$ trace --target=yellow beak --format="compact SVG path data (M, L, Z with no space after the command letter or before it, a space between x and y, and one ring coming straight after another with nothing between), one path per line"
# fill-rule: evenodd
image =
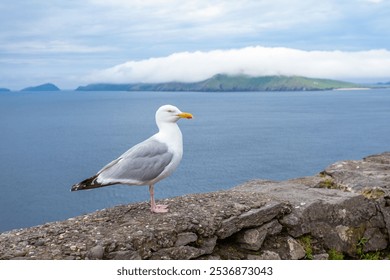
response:
M192 119L193 117L193 115L189 113L185 112L183 112L177 115L181 118Z

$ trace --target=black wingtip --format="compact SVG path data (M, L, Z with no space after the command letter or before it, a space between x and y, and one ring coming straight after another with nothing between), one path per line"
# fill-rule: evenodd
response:
M102 185L96 182L97 175L94 176L89 178L82 181L82 182L75 184L71 187L71 192L76 191L82 190L95 188L102 187Z
M78 184L76 184L72 186L70 191L72 192L75 191L79 190L79 186L81 185Z

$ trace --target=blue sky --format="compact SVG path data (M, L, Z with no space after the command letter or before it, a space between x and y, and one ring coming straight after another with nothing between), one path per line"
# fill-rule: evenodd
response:
M390 0L274 0L188 1L170 0L162 1L140 0L87 0L83 1L67 0L3 0L0 4L1 23L0 28L0 86L17 90L27 86L53 82L62 88L69 89L92 82L156 82L172 80L191 81L202 79L218 72L247 74L252 75L275 74L301 75L359 81L390 81Z

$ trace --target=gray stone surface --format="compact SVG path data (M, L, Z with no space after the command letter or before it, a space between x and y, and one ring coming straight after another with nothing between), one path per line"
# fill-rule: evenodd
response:
M295 260L303 259L305 256L305 251L301 244L291 237L289 237L288 239L287 237L287 242L289 250L290 259Z
M331 165L324 170L324 173L330 176L336 184L353 192L371 195L376 198L390 194L390 152L386 152L378 155L374 155L366 157L362 160L340 161Z
M104 254L104 249L101 245L97 245L93 247L92 247L87 254L87 258L91 260L102 259Z
M193 242L197 241L198 237L195 233L189 232L185 232L183 233L179 233L177 236L177 238L175 244L176 247L186 245L192 242Z
M271 251L265 251L258 255L254 255L248 254L247 259L250 260L281 260L280 256L276 253Z
M247 193L231 191L221 191L212 193L191 195L167 199L163 202L170 205L170 212L166 214L155 214L150 212L147 203L124 205L102 210L60 222L49 223L41 226L7 232L0 234L0 259L22 258L29 259L63 259L67 258L80 259L94 258L113 259L189 259L212 253L217 241L217 233L227 231L227 225L232 233L238 232L243 228L256 226L274 217L283 208L281 203L270 203L268 199L259 193ZM265 217L256 218L263 212ZM102 257L100 248L104 248ZM227 222L233 219L234 223Z
M240 243L240 247L246 249L256 251L260 249L267 234L267 230L266 228L258 227L259 228L255 228L241 231L237 234L236 239L237 242Z
M330 251L337 252L347 258L360 258L374 254L387 259L389 255L390 209L390 152L367 157L359 161L342 161L331 165L318 175L284 181L256 180L245 183L230 190L210 193L189 195L165 199L162 203L170 205L170 212L165 214L155 214L150 212L148 203L122 205L66 220L25 229L14 230L0 234L0 260L17 259L65 259L69 260L92 259L304 259L308 253L314 259L325 259L330 256Z

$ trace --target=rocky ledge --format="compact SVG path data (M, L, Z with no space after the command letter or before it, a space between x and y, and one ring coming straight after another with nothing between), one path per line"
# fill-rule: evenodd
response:
M343 259L389 259L390 207L390 152L369 156L362 160L336 162L317 175L284 181L254 180L229 190L202 194L195 194L166 199L162 202L170 204L170 212L166 214L151 214L147 203L141 203L119 206L66 220L25 229L15 230L0 234L0 259Z

